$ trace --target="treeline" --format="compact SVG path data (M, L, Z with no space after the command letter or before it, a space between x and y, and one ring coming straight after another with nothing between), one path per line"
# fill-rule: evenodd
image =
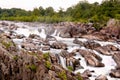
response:
M120 21L120 0L103 0L101 4L100 4L97 2L96 2L92 4L89 3L85 0L83 1L81 1L77 4L71 7L69 7L65 12L61 7L60 10L58 12L54 11L55 10L51 7L49 7L45 9L44 8L40 6L39 8L34 8L34 10L32 11L28 11L21 9L16 8L8 9L1 9L0 7L0 19L3 20L8 20L25 21L35 21L51 23L56 22L70 21L81 22L88 22L101 23L105 23L108 19L112 18L119 19Z

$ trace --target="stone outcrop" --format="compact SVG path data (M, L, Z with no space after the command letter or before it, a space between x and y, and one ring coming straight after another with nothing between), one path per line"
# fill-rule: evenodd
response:
M91 66L98 67L104 67L105 65L101 62L102 60L102 58L98 55L90 51L80 49L78 50L81 56L82 55L85 59L86 63Z
M120 78L120 52L113 54L113 58L116 63L117 64L115 69L111 69L110 75L111 77Z
M53 42L50 46L52 47L50 48L61 49L67 50L67 45L65 43L59 42Z
M99 75L98 78L97 76L95 80L108 80L106 76L104 75Z
M89 41L84 42L84 46L89 49L94 49L101 46L100 44L95 42L92 40L87 40Z
M97 47L95 50L104 55L108 55L109 56L115 53L120 51L119 48L116 47L112 45L107 45L105 46Z
M52 63L54 62L50 60L53 59L51 60L55 60L51 57L51 59L50 59L50 55L46 53L47 54L44 54L40 51L34 52L30 52L22 50L19 50L15 47L17 46L12 44L14 44L10 39L5 37L1 37L0 40L0 80L79 80L77 79L82 80L82 76L81 78L80 74L75 74L66 70L60 65L57 63ZM2 39L3 41L5 40L6 44L4 43L3 45ZM8 43L11 43L9 46ZM16 50L18 51L13 51Z

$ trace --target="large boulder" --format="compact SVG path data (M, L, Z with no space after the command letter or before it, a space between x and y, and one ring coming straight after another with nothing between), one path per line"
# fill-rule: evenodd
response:
M120 69L116 70L118 69L111 69L110 76L116 78L120 78Z
M108 48L104 46L96 48L96 52L97 51L101 54L111 56L109 55L113 55L112 54Z
M114 53L112 57L116 63L117 64L117 68L120 68L120 52L118 53Z
M111 19L110 19L107 24L107 27L103 28L104 32L110 36L109 38L120 39L120 21L119 20Z
M52 47L50 48L61 49L67 50L67 44L60 42L53 42L50 46Z
M91 80L88 78L92 76L92 72L93 72L95 71L91 71L87 69L87 70L84 71L81 75L83 78L83 80Z
M85 42L84 41L84 46L87 48L92 49L102 46L100 44L93 41L94 40L89 40Z
M104 67L105 65L101 62L102 60L102 58L98 55L90 51L79 49L80 56L81 54L85 59L86 63L91 66L98 67Z
M104 75L99 75L99 76L94 79L96 80L108 80L106 76Z
M82 77L79 75L77 75L69 71L64 69L62 66L57 63L55 64L50 61L50 55L43 54L41 51L33 51L33 52L22 50L18 50L14 53L9 51L9 49L8 51L6 47L1 41L2 40L7 40L11 41L12 44L15 44L10 40L8 39L10 38L6 38L0 37L0 76L0 80L77 80L79 76L80 79ZM16 47L15 45L14 47Z
M96 67L104 67L105 66L102 62L98 61L95 57L88 55L86 55L85 58L87 65L93 66Z
M85 45L84 44L84 43L76 38L73 40L73 43L78 44L81 46Z

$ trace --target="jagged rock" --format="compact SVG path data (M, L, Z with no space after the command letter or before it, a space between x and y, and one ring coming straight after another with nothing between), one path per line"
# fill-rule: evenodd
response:
M85 59L86 63L91 66L98 67L104 67L104 65L105 64L101 63L102 59L100 56L90 51L79 49L80 56L81 54Z
M85 42L84 41L84 46L87 48L92 49L102 46L100 44L93 41L94 40L89 40Z
M50 50L50 46L43 46L42 49L43 51L47 51Z
M76 37L73 41L73 43L78 44L82 46L85 44L81 41L79 41Z
M66 38L70 38L71 37L70 33L63 31L60 32L60 37Z
M50 57L51 63L59 63L60 58L59 60L58 57L56 57L56 55L51 53L50 55L49 53Z
M87 55L86 54L85 59L88 65L96 67L104 67L105 65L96 59L94 56Z
M120 68L120 53L114 53L112 57L116 63L117 64L117 68Z
M108 80L106 76L104 75L99 75L99 76L94 79L96 80Z
M0 34L4 33L4 31L0 29Z
M58 80L77 80L77 77L82 77L79 75L77 75L66 70L60 65L58 63L54 64L49 61L50 59L49 60L49 55L47 56L43 56L42 52L38 51L34 52L33 50L33 52L23 51L17 50L16 53L12 53L5 49L7 48L3 47L4 46L1 42L0 40L0 80L53 80L51 79ZM7 36L5 39L6 40L8 40ZM0 39L1 40L2 36ZM45 59L46 58L48 59Z
M52 26L48 25L47 27L46 25L45 32L48 36L49 35L53 34L55 30L56 29Z
M40 47L36 45L35 45L32 43L23 43L22 42L21 47L29 51L36 51L40 49Z
M66 50L61 50L60 55L61 56L64 58L66 58L68 56L69 52Z
M40 38L40 36L35 34L30 34L28 38L33 38L31 39L36 38Z
M105 48L106 46L109 50L114 51L119 51L119 48L116 47L112 45L106 45Z
M56 41L56 38L52 36L48 35L46 36L46 40L51 41Z
M93 72L91 71L87 69L87 70L84 71L81 75L83 78L83 80L89 80L89 76L90 77L93 75L91 73Z
M62 49L66 50L67 49L67 45L65 43L59 42L55 42L51 44L51 48L60 49Z
M10 24L9 29L12 30L17 30L18 26L14 24Z
M22 34L20 35L16 35L16 38L19 39L25 38L26 37Z
M105 33L109 34L110 37L108 38L113 38L120 39L120 24L119 20L111 19L110 19L107 24L107 27L103 28L105 31Z
M120 69L116 70L117 69L112 69L110 73L110 75L111 77L120 78Z
M112 54L108 48L104 46L100 47L99 47L95 49L95 50L104 55L108 55L108 56L112 55Z
M79 49L78 51L80 54L81 55L84 57L87 55L89 55L95 57L98 61L102 61L102 58L98 55L93 52L85 50Z
M8 26L10 25L6 22L2 22L1 25L4 26Z

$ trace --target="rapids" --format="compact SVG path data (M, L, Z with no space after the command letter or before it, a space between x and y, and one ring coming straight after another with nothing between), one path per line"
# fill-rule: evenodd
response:
M105 67L99 67L101 68L95 67L93 67L86 65L86 63L83 57L79 54L78 54L75 56L74 56L76 59L81 58L80 63L84 68L85 69L81 69L74 71L74 73L81 72L81 73L87 69L92 70L96 71L94 72L96 73L93 73L92 77L90 77L91 80L95 80L95 76L96 77L101 74L106 75L108 79L109 80L120 80L117 78L112 78L109 76L110 70L115 68L116 64L114 60L113 61L112 56L106 56L98 53L97 51L88 49L84 47L73 43L74 38L63 38L59 36L60 33L56 30L54 30L53 34L51 36L55 37L57 40L62 42L68 45L68 52L71 52L76 49L83 49L87 50L85 49L92 51L101 56L103 60L102 61L105 65ZM45 31L45 27L43 26L31 26L26 24L28 23L24 23L18 22L20 23L15 22L5 21L9 24L13 23L18 26L17 30L11 30L16 33L14 34L22 34L26 37L27 37L31 34L36 34L40 36L41 38L46 39L46 35L47 36ZM99 41L95 40L95 42L99 43L102 46L106 45L111 44L119 48L120 50L120 45L116 43L112 42ZM13 39L14 42L20 46L21 42L25 39ZM65 68L66 68L65 61L66 60L62 57L60 57L61 63L61 65ZM61 50L52 49L51 48L49 52L53 53L58 54ZM79 38L80 41L84 42L88 40L88 39L83 38ZM5 30L5 32L9 32L9 29L6 29L2 27L0 27L1 30ZM38 31L38 29L41 29L41 31Z

